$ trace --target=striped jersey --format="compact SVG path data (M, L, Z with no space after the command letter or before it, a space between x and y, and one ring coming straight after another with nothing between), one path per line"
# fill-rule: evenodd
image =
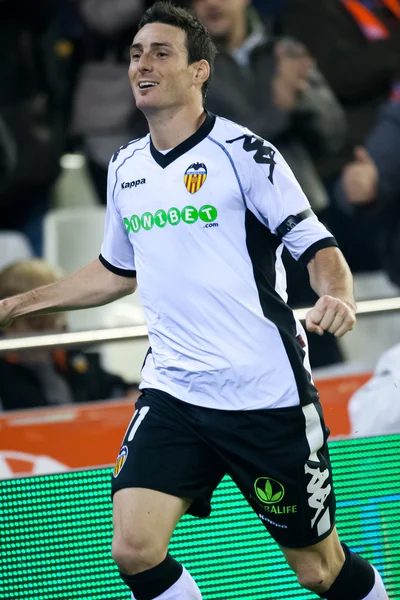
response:
M308 201L285 161L274 147L242 126L207 113L205 121L195 134L167 153L158 152L149 135L122 147L110 161L108 181L108 200L104 239L99 260L115 274L137 278L138 288L147 323L151 348L143 364L141 389L154 388L164 391L185 402L216 409L243 410L285 407L314 402L318 396L311 378L305 332L286 302L286 279L282 261L283 243L297 261L306 265L319 249L337 245L335 240L311 211Z

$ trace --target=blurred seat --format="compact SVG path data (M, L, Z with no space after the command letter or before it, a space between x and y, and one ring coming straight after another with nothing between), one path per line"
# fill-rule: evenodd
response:
M28 238L23 233L16 231L0 231L0 270L17 261L32 258L33 254Z
M48 212L44 224L44 259L51 265L62 269L65 274L69 274L94 260L99 254L103 236L105 213L105 206L96 206L72 207L55 209ZM71 329L78 330L104 327L103 307L99 308L73 312L68 315L68 322Z
M54 209L47 214L44 225L44 259L52 265L61 268L66 275L80 268L98 257L102 243L106 208L102 206L85 206ZM67 314L69 329L74 330L81 330L117 327L128 325L144 325L144 315L138 294L136 293L102 307L94 308L71 312ZM148 345L147 340L104 344L95 347L97 351L101 352L104 368L123 377L128 381L135 382L140 381L140 370Z
M49 211L45 218L44 229L44 259L54 266L58 266L66 273L70 273L83 266L97 257L99 253L103 237L105 214L105 206L88 206L82 208L76 207L56 209Z

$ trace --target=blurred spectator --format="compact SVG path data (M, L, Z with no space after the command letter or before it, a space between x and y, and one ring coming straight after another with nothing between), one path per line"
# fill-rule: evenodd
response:
M211 33L218 47L219 53L205 106L213 112L246 126L260 136L277 146L289 164L307 196L315 212L319 212L327 205L328 197L314 166L314 156L337 151L344 139L346 131L344 113L302 44L290 39L275 40L270 32L271 20L265 26L246 0L191 0L192 7ZM289 302L292 307L305 306L314 302L316 297L310 286L307 273L284 251L283 257L287 271ZM309 334L311 366L316 367L342 361L342 356L336 339L327 334L321 338L314 334Z
M354 147L363 143L374 123L380 106L388 100L392 88L400 74L400 2L396 0L326 0L318 2L314 0L287 0L287 7L284 16L284 29L286 33L303 42L316 60L318 65L346 112L349 127L346 144L335 157L321 157L319 164L323 177L336 176L347 162L352 160Z
M354 273L377 270L381 267L373 223L358 219L357 215L345 214L337 205L333 189L342 169L355 157L358 162L361 154L355 149L363 144L375 121L379 109L388 99L400 75L400 2L396 0L325 0L319 3L312 0L288 0L283 20L284 31L302 41L308 48L345 110L348 123L348 133L346 143L339 152L331 156L321 156L317 161L318 170L326 185L331 197L331 205L321 216L336 237Z
M7 130L4 121L0 118L0 191L5 188L8 179L15 167L16 158L15 153L15 145Z
M0 113L16 145L16 164L7 186L0 194L0 221L2 229L17 229L27 234L36 253L41 254L41 224L43 216L49 204L51 187L59 172L59 160L63 147L62 116L57 105L57 90L54 86L49 67L54 49L51 45L49 34L54 14L55 3L51 0L0 0L0 50L3 58L0 64L0 76L2 83L0 90Z
M355 148L353 161L347 164L342 172L341 179L335 190L338 206L344 215L349 215L360 223L366 221L374 231L375 246L381 258L382 267L388 274L394 283L400 286L400 102L393 101L388 103L381 109L377 123L368 137L365 146Z
M134 390L118 376L107 373L101 366L98 354L72 350L68 351L60 350L54 352L38 349L32 349L0 357L0 408L7 410L53 405L62 405L74 402L85 402L95 400L119 398ZM0 272L0 299L28 291L38 286L53 283L61 275L43 261L36 258L15 263ZM46 332L54 333L66 331L66 324L64 314L56 313L48 315L39 315L18 320L7 329L4 335L32 335Z
M351 435L355 437L364 437L400 433L400 343L383 354L379 360L372 378L351 396L349 404L349 413L351 425Z
M273 19L274 23L279 23L285 7L287 0L253 0L252 4L263 18L269 19Z
M192 0L192 7L211 33L219 50L206 104L211 111L248 127L254 132L277 146L289 164L307 196L314 210L318 212L327 202L326 194L314 167L312 156L338 150L345 136L345 122L342 110L315 67L303 45L288 39L275 42L255 11L248 7L248 0Z
M106 203L107 168L110 158L116 149L134 139L146 135L148 128L142 113L136 109L128 77L129 52L136 26L146 7L146 2L141 0L74 0L85 28L84 37L84 58L75 93L71 131L82 138L84 152L88 161L89 172L98 196L102 203Z

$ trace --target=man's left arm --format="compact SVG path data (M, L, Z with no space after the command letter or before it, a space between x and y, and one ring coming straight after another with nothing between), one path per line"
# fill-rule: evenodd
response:
M311 285L313 289L320 297L313 308L306 315L306 327L308 331L323 335L326 330L337 337L341 337L346 333L354 328L356 321L356 303L354 298L352 274L341 251L335 247L320 249L307 264Z
M306 323L307 329L322 335L324 331L328 331L339 337L354 327L356 307L353 294L353 282L351 273L335 239L311 210L309 202L286 162L275 147L249 132L245 139L244 146L237 145L235 157L243 183L247 209L284 244L294 259L303 265L308 267L311 286L320 297L315 306L308 314Z

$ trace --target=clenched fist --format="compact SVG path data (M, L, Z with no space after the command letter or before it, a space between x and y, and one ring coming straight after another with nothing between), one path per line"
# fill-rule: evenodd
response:
M356 311L354 306L339 299L328 295L324 295L318 300L313 308L306 314L306 327L309 332L313 332L322 335L326 330L336 336L334 337L341 337L346 333L354 328L356 321Z

